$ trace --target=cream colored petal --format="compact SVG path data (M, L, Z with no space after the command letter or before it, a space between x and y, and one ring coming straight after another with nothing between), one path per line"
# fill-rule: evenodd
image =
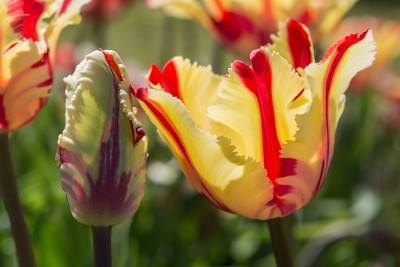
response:
M52 62L54 62L57 44L59 36L62 30L69 25L78 24L81 22L80 9L91 0L64 0L60 2L57 11L58 13L54 15L47 28L45 32L45 39L50 51L50 57ZM54 9L54 4L48 6L52 9Z

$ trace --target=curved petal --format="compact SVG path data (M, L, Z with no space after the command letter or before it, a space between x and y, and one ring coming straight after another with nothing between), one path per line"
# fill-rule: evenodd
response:
M73 215L81 223L100 226L117 224L132 216L137 209L144 192L145 174L145 165L147 154L147 139L143 135L143 130L134 115L136 111L132 106L129 79L119 57L115 53L108 51L96 51L86 56L85 60L79 64L72 76L68 76L65 80L67 85L66 118L66 127L59 139L58 158L61 164L62 187L66 193Z
M0 24L0 47L2 54L12 45L18 40L20 39L22 27L23 20L24 18L23 5L22 1L14 1L8 0L3 2L0 6L0 17L2 18Z
M271 38L274 43L267 46L270 50L276 51L289 62L295 69L299 68L304 68L313 62L314 62L314 52L313 45L311 40L311 36L308 29L302 24L292 19L288 19L285 23L281 23L279 31L277 35L272 35Z
M157 128L161 137L167 144L174 154L188 179L199 192L218 208L236 213L249 218L264 219L277 214L266 205L272 198L272 183L266 178L266 173L261 163L256 161L237 156L234 148L226 138L214 136L198 128L192 119L190 114L182 102L165 92L141 88L135 93L141 105Z
M50 92L52 81L51 69L47 51L43 52L38 43L27 40L18 43L2 55L1 60L0 85L0 131L5 130L14 130L25 125L34 119L44 103Z
M199 128L206 130L209 128L209 121L207 115L207 109L215 100L219 86L222 81L222 77L215 75L212 71L210 66L205 67L199 66L195 63L191 64L189 60L181 57L175 57L166 63L162 71L159 70L157 66L153 65L147 77L150 83L158 89L169 93L183 102L190 113L194 121Z
M59 36L61 32L66 26L75 24L79 24L81 20L80 11L82 7L91 0L64 0L59 4L57 9L58 13L54 15L49 24L44 37L49 48L51 61L54 62L55 55L56 51L56 47Z
M321 62L312 64L305 69L304 75L308 80L310 88L313 94L313 101L309 111L305 114L296 119L300 130L296 133L295 142L290 142L282 147L282 157L296 159L296 167L294 176L283 177L278 183L290 185L294 188L298 189L298 195L292 194L287 194L283 199L298 199L295 201L303 206L315 195L321 186L327 174L333 151L334 146L336 126L341 115L344 107L345 98L343 94L349 85L352 78L360 71L371 65L374 59L375 53L375 47L371 31L366 31L358 35L354 34L347 37L340 41L329 49Z
M229 137L240 155L247 155L263 162L271 161L271 158L279 156L280 144L293 140L297 129L295 118L298 114L302 114L307 110L310 99L309 91L303 89L305 84L298 74L294 72L293 68L278 54L265 49L254 50L251 56L252 68L240 61L235 61L231 67L228 79L225 79L222 85L222 89L217 96L216 104L209 108L209 117L214 120L212 132L216 134ZM267 144L268 140L275 140L276 145Z

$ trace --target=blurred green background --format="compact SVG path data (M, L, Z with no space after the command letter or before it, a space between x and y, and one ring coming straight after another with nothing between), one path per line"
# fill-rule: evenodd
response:
M103 42L100 47L117 51L129 69L133 84L143 84L142 74L146 73L151 63L162 64L174 55L181 55L201 64L210 64L218 54L220 66L213 66L217 72L224 73L234 57L228 52L223 52L212 37L200 26L190 21L177 20L163 15L160 11L149 10L142 1L137 1L117 17L100 25L105 30L100 38L93 21L84 16L82 25L70 27L63 33L59 51L72 61L55 67L54 93L35 121L23 129L12 133L11 146L21 195L39 267L80 267L92 265L92 245L89 227L79 223L73 219L60 184L59 169L54 161L58 136L64 128L64 86L61 78L73 72L73 65L81 61L84 55L98 48L93 42ZM300 266L385 267L400 266L400 114L398 106L393 105L373 87L355 93L349 92L345 111L339 125L335 151L329 174L322 189L307 206L289 217L294 238L294 247ZM113 234L114 267L144 267L271 266L275 266L266 223L262 221L254 221L218 211L195 191L185 180L171 153L159 139L154 128L142 113L141 119L149 136L148 180L145 195L140 208L131 221L114 227ZM350 11L349 16L367 14L385 18L400 19L400 1L361 1ZM8 218L1 202L0 207L0 267L17 267Z

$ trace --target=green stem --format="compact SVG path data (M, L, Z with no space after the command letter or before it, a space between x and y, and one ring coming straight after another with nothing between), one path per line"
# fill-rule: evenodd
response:
M100 227L92 226L92 233L94 253L94 267L112 267L112 259L111 240L112 226Z
M24 218L23 211L17 188L16 176L13 167L9 148L8 133L0 133L0 186L4 204L8 214L10 222L12 234L15 242L18 263L20 267L34 267L36 266L32 247L27 226Z
M287 227L286 222L284 218L274 218L276 219L271 219L267 221L270 234L271 241L276 262L278 267L293 267L294 265L293 254L289 234Z

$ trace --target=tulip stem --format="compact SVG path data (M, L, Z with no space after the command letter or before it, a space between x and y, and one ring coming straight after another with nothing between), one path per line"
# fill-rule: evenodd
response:
M23 211L17 188L16 176L13 167L9 148L8 133L0 133L0 186L5 208L8 214L11 227L11 229L15 244L18 263L20 267L34 267L36 266L30 238L27 226L24 218Z
M108 226L102 227L92 226L92 233L94 253L94 267L112 267L112 257L111 240L112 226Z
M289 233L287 230L286 222L284 218L277 218L273 219L267 220L273 251L277 266L278 267L294 267L293 254L291 247Z

